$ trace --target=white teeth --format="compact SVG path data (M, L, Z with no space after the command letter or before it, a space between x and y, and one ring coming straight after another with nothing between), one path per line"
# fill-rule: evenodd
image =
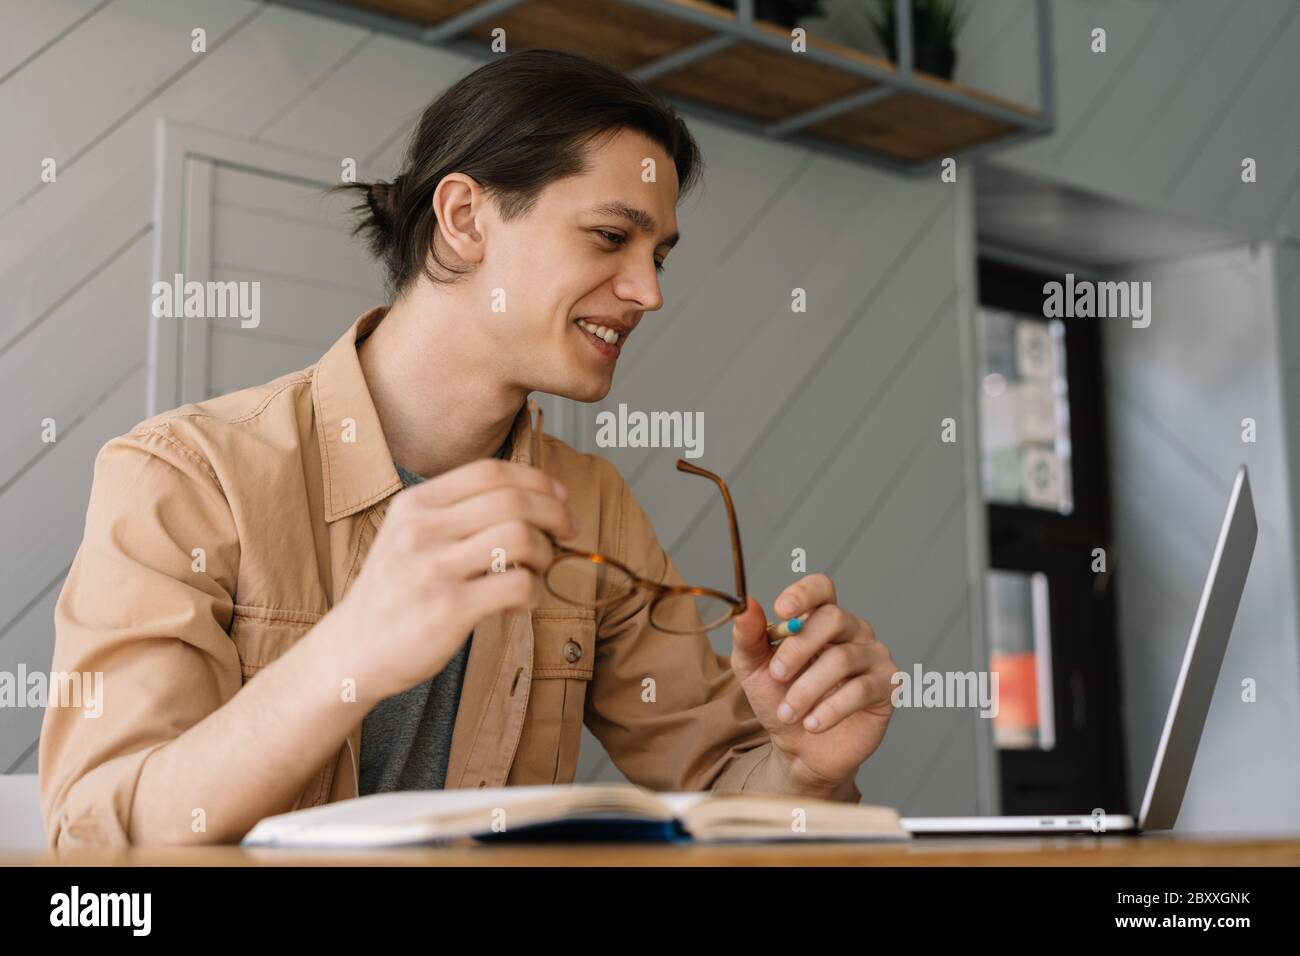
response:
M577 322L581 328L601 338L609 344L615 344L620 337L618 332L614 330L597 324L590 323L580 318Z

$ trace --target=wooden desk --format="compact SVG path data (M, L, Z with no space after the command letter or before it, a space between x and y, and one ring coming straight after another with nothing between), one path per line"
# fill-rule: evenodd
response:
M917 838L909 843L705 846L640 844L426 847L379 851L246 850L232 846L187 848L179 847L14 852L0 850L0 866L500 866L1020 866L1300 866L1300 836L1181 837L1155 834L1137 837L1101 836Z

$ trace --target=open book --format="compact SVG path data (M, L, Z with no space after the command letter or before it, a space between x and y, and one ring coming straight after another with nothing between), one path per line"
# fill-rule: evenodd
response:
M243 846L358 848L457 842L628 840L694 841L699 842L805 840L909 840L893 808L803 798L702 792L657 792L627 784L576 784L568 785L389 792L263 818L243 839Z

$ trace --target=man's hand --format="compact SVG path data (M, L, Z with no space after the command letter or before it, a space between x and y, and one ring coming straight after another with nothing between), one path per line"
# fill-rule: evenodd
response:
M793 785L807 792L828 792L852 778L861 764L879 747L893 712L891 676L898 670L887 647L878 641L869 622L838 607L834 583L824 574L810 574L786 589L773 605L784 620L811 611L802 630L773 649L768 642L766 617L760 604L751 596L745 613L734 620L731 662L755 713L773 740L773 755Z
M483 617L509 609L531 609L541 602L544 593L541 576L555 552L544 531L566 540L576 536L579 522L560 485L537 469L518 463L484 458L459 467L395 494L356 582L330 614L346 673L357 680L359 699L374 703L440 673ZM513 567L498 573L490 571L494 548L503 549Z

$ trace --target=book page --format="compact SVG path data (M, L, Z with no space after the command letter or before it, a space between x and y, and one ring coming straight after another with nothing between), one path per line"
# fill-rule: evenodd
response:
M568 784L516 786L496 788L386 792L278 815L261 820L244 839L251 842L321 831L363 833L368 829L386 832L416 823L437 830L465 828L464 820L487 815L497 808L519 808L525 819L558 819L577 813L604 812L608 814L633 813L660 815L668 811L655 798L655 794L627 784Z
M371 794L363 797L300 810L267 818L257 824L253 831L260 837L270 833L320 826L357 826L376 825L389 826L413 820L485 810L552 796L559 788L545 785L496 788L406 791Z
M679 792L666 792L654 792L654 797L666 805L675 817L682 820L691 808L706 800L722 798L724 795L709 791Z

